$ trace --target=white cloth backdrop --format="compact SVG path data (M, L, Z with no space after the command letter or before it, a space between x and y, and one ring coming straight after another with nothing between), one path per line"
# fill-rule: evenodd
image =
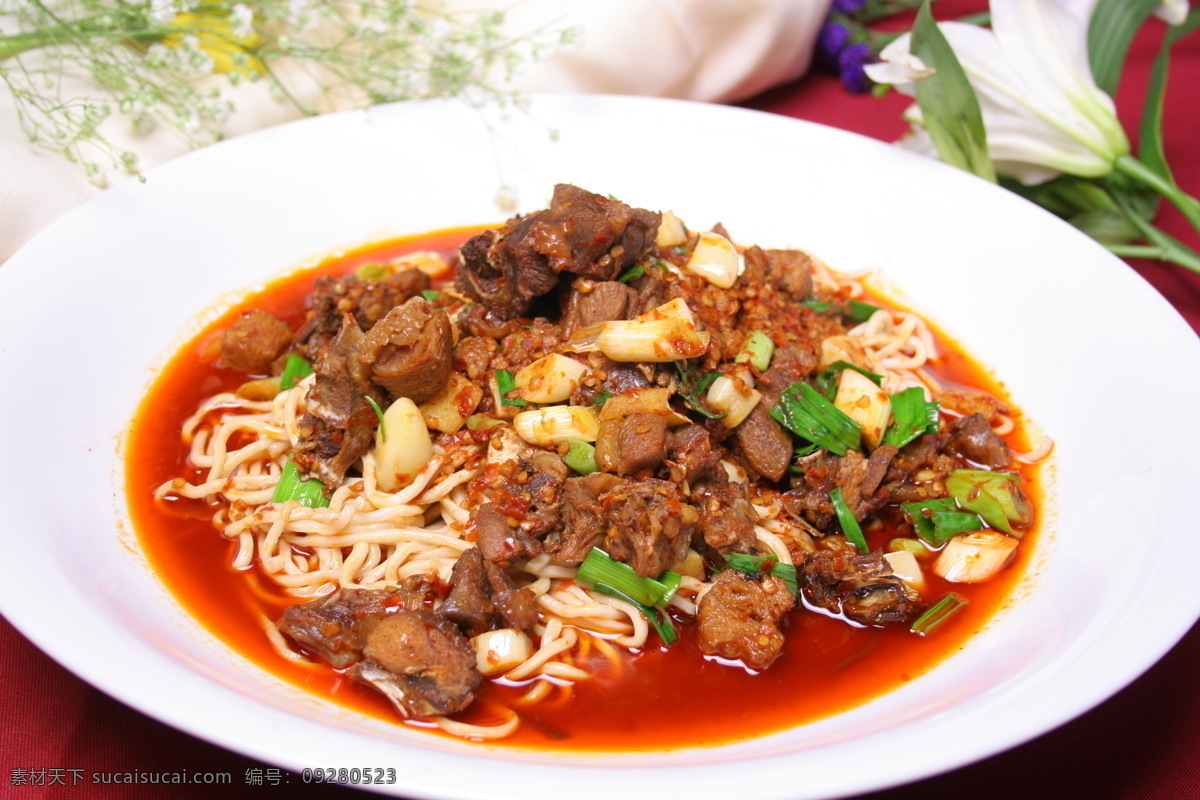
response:
M505 30L512 35L571 27L579 33L576 42L525 68L514 82L521 91L571 91L658 96L717 102L737 101L799 76L808 68L815 38L831 0L503 0L448 0L442 4L449 10L506 10ZM85 180L81 168L30 144L19 127L10 97L0 96L0 263L52 220L102 190ZM249 86L232 95L238 108L227 125L226 134L236 135L298 117L293 108L268 96L261 86ZM144 135L134 134L122 119L106 121L104 131L110 138L138 154L143 170L182 153L187 148L167 130ZM109 183L125 177L110 171Z

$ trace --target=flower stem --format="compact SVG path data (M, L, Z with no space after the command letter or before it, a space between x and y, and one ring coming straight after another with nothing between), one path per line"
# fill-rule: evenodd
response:
M37 31L0 36L0 62L24 52L52 45L60 42L69 37L62 32L54 29L49 29Z
M1200 274L1200 256L1190 251L1153 245L1141 245L1115 244L1105 245L1113 253L1123 258L1136 258L1162 261L1176 264L1196 273Z
M1184 192L1170 179L1151 169L1130 155L1124 155L1117 158L1114 165L1118 171L1153 189L1178 208L1189 222L1200 231L1200 201Z

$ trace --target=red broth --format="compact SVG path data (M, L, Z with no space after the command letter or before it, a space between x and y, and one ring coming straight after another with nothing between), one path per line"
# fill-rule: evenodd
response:
M587 660L594 677L571 687L556 687L544 701L520 710L522 726L499 745L581 751L639 751L713 745L764 735L842 712L895 689L952 655L1002 607L1030 560L1036 530L1026 535L1014 562L998 577L983 585L947 584L927 569L925 597L935 599L953 589L970 603L927 637L916 636L903 627L863 629L803 608L790 616L786 652L760 675L705 659L698 650L691 625L679 624L680 640L669 649L654 645L613 662L594 650ZM201 502L171 498L155 502L153 489L175 476L198 480L178 431L203 398L238 387L246 375L212 365L214 338L246 308L260 308L297 325L303 316L303 300L316 276L350 272L358 266L416 250L438 250L450 257L476 229L455 229L377 244L326 260L314 268L278 280L231 309L179 351L158 376L139 409L129 432L127 467L128 500L135 529L152 566L181 604L219 639L267 671L310 692L383 719L399 721L387 700L324 664L296 664L280 657L263 634L262 619L279 620L284 607L296 601L253 568L239 572L230 566L236 545L222 537L210 520L213 508ZM982 389L1006 400L1001 386L950 341L938 335L941 358L932 370L944 383ZM507 705L529 689L486 683L476 703L459 719L486 722L496 704ZM886 522L865 530L871 548L883 546L892 534ZM1036 468L1023 468L1034 508L1042 506ZM1029 446L1017 413L1017 430L1005 438L1019 450Z

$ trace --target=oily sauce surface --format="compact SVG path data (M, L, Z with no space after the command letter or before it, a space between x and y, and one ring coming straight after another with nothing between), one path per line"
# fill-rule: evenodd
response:
M537 705L519 709L523 722L514 735L495 744L546 749L593 751L639 751L720 744L770 733L841 712L896 688L951 655L997 611L1029 561L1033 534L1027 534L1013 563L996 579L980 586L944 583L926 567L926 603L954 590L971 602L927 637L916 636L900 625L890 629L857 629L840 620L800 608L791 615L784 654L761 675L706 659L697 650L691 624L676 624L681 640L666 650L652 634L652 646L615 664L597 653L584 660L595 677L570 687L559 687ZM384 719L400 721L385 699L323 664L295 664L280 657L264 636L263 623L280 619L283 608L295 601L252 568L243 572L230 567L236 547L211 522L212 506L172 497L155 503L153 490L176 475L198 482L198 471L187 464L187 450L179 435L181 424L206 397L238 387L248 376L212 366L215 339L245 308L261 308L297 326L303 315L303 300L316 276L349 272L364 262L385 260L415 250L438 250L449 256L478 229L454 229L375 245L337 257L276 282L242 302L189 343L166 366L146 396L130 430L127 455L127 483L132 520L150 562L180 603L218 638L263 669L306 690ZM939 336L941 358L934 371L943 382L982 389L1004 398L1002 390L972 361ZM506 705L529 689L486 683L476 702L460 719L485 723L497 704ZM866 527L870 547L882 547L893 534L886 523ZM1036 509L1042 500L1033 469L1026 468L1026 488ZM1009 442L1021 450L1028 447L1019 427Z

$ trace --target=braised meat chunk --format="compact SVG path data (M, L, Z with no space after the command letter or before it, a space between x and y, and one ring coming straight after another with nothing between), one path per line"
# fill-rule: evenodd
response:
M450 578L451 591L438 610L441 615L457 624L469 636L474 636L489 630L506 627L527 630L536 622L536 605L533 594L527 589L520 589L504 570L484 558L479 548L469 548L457 559Z
M978 412L953 421L949 426L950 439L948 445L949 450L980 465L994 469L1005 467L1011 463L1011 454L1008 447L992 429L986 417Z
M372 444L377 423L376 414L365 398L370 397L380 404L386 404L384 393L371 382L369 366L362 358L364 336L353 317L347 314L336 337L314 364L316 379L306 399L307 412L299 422L300 439L293 453L293 459L300 469L321 479L329 492L340 483L347 470L365 454Z
M269 313L256 309L244 312L233 325L221 334L219 365L253 374L270 374L275 371L273 367L275 361L285 354L291 344L292 332L286 323Z
M601 470L625 476L632 476L638 473L656 468L666 456L666 445L668 425L666 418L657 414L646 412L637 412L621 419L607 420L601 422L596 444L596 461Z
M374 383L385 388L392 399L406 397L419 404L433 398L445 385L453 366L453 336L449 320L444 311L432 307L424 298L415 297L392 310L367 332L361 346L361 360L370 367L371 377Z
M295 346L303 351L310 361L315 361L340 330L344 314L351 314L360 328L366 330L382 319L396 306L430 288L430 277L419 269L405 269L377 280L361 280L352 275L335 278L320 278L316 280L313 292L306 301L307 310L305 320L295 336Z
M404 718L450 714L465 709L473 700L482 677L476 667L476 656L470 643L453 623L427 610L400 609L379 621L366 636L362 660L350 667L349 675L384 694Z
M691 543L693 530L699 515L693 506L684 502L679 487L667 481L647 479L639 481L629 481L600 497L600 505L604 508L607 527L604 548L614 559L627 562L641 577L655 577L682 560Z
M890 566L880 553L860 555L838 551L819 551L808 555L798 570L798 581L805 599L811 604L860 623L874 625L903 622L918 608L918 597L902 580L894 575Z
M769 410L775 403L768 404L765 395L736 430L737 442L745 462L758 474L771 481L779 481L784 477L793 455L792 435L770 416Z
M627 310L635 297L633 291L624 284L617 281L607 281L595 282L585 279L577 279L567 293L561 321L564 337L570 337L576 330L607 321L628 319Z
M784 644L783 624L786 614L794 607L795 598L781 579L768 575L747 575L734 570L726 570L717 575L712 587L700 601L697 619L698 643L703 653L740 661L748 668L758 670L767 668L782 652Z
M556 186L550 208L513 219L498 231L488 231L468 241L461 249L457 281L460 290L506 320L523 314L535 299L557 287L560 273L565 272L605 281L612 280L651 249L661 216L566 184Z
M565 482L562 515L562 529L549 535L545 540L545 547L556 562L567 564L580 564L593 547L600 545L607 530L605 506L601 504L600 497L625 484L624 480L611 474L596 472L587 476L570 478Z

